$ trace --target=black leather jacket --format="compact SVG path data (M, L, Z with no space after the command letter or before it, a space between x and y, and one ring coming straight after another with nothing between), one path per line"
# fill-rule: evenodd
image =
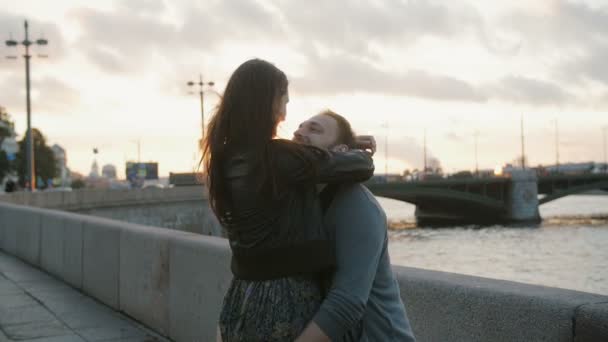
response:
M369 153L363 151L331 152L309 146L298 145L295 153L293 147L295 143L285 140L272 140L268 147L273 159L271 165L275 168L278 182L284 190L277 196L262 196L259 185L255 180L256 165L254 156L247 150L232 152L224 160L226 190L230 195L230 212L221 219L227 231L233 255L232 270L237 278L259 280L263 280L305 273L313 273L325 270L335 265L335 260L333 244L328 239L328 233L323 229L321 207L316 185L326 183L361 182L370 178L374 171L373 161Z

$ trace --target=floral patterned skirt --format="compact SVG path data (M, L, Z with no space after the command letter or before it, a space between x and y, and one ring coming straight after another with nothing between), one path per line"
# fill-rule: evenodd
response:
M290 341L295 340L311 320L319 308L322 300L322 295L319 280L312 277L290 277L273 280L263 281L253 281L233 279L224 300L219 324L223 342Z

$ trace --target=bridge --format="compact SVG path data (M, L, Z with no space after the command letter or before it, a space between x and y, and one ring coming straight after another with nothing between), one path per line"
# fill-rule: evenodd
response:
M535 222L540 220L538 206L566 196L594 190L608 191L608 174L570 175L546 176L537 178L533 171L518 170L509 177L501 177L466 179L452 179L406 182L371 183L366 184L375 195L402 201L416 205L416 218L420 224L438 225L460 223Z
M601 190L608 191L608 174L556 175L537 177L534 170L514 170L504 177L473 178L461 179L447 179L406 182L380 182L370 181L365 184L375 195L410 203L416 206L416 218L419 225L438 226L460 224L531 223L540 222L539 206L559 198L592 190ZM170 183L180 187L184 186L201 185L200 177L192 173L171 174Z

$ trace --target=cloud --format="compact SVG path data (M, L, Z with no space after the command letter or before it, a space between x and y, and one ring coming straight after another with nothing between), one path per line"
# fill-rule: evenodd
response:
M483 103L491 99L506 102L538 106L576 104L582 88L574 82L559 82L561 77L570 80L594 80L608 85L608 69L602 66L608 58L608 12L604 6L598 8L563 0L549 0L545 11L513 11L496 19L485 17L467 1L379 0L374 2L353 0L304 2L293 0L278 0L270 2L244 0L193 2L170 2L162 0L119 1L112 10L100 10L82 7L72 10L68 16L81 27L80 38L74 44L96 67L110 74L136 74L162 65L159 78L168 84L180 84L187 75L181 73L201 70L201 65L214 66L214 58L225 44L266 44L285 47L298 55L306 72L292 78L293 89L305 95L327 95L362 92L412 97L433 101L451 101ZM428 66L404 67L400 72L388 70L382 66L382 49L411 48L415 53L416 43L427 37L452 43L462 42L465 49L476 43L506 59L504 63L518 63L507 59L516 55L538 60L540 78L505 75L493 82L477 83L475 74L468 79L434 71ZM18 28L18 18L0 13L0 29L9 16ZM56 33L59 47L62 41L55 25L48 24Z
M361 92L384 94L398 96L408 96L437 101L456 101L482 103L490 99L511 103L536 106L561 105L578 103L577 97L557 84L552 82L526 77L510 75L489 83L474 84L446 75L436 74L421 70L410 70L404 73L398 73L382 70L360 59L349 56L334 56L322 58L317 56L313 59L305 76L293 78L291 85L298 93L318 95L337 94Z
M453 142L457 142L459 143L464 141L464 138L454 132L446 132L445 137L448 140Z
M576 30L580 34L598 25L605 26L602 15L586 6L555 0L549 22L545 23L535 13L517 12L505 15L498 26L482 17L477 10L466 2L450 3L417 0L345 1L317 1L313 3L290 0L280 0L270 3L242 0L171 4L161 0L121 1L118 7L110 12L83 8L76 9L69 15L81 25L83 34L79 42L89 60L105 72L116 74L137 73L151 66L148 62L159 58L165 62L168 83L175 84L185 76L175 74L185 68L181 65L196 65L196 60L211 59L224 43L263 41L276 44L284 44L303 56L306 73L292 78L293 89L305 95L327 95L362 92L414 97L428 100L482 103L490 99L537 106L563 104L576 99L570 91L551 80L539 80L528 77L508 76L491 83L477 84L469 80L414 67L400 72L382 69L377 47L409 46L427 36L456 41L469 34L494 53L512 55L538 41L545 43L554 30L565 31L556 18L566 16L569 22L578 23ZM575 66L589 65L588 76L608 80L608 71L596 72L604 54L590 61ZM163 16L167 11L176 13L177 21L164 20Z
M156 15L166 10L167 8L165 1L161 0L131 0L127 1L123 1L118 3L119 9L146 15Z
M462 2L452 6L447 2L415 0L405 1L400 0L360 1L356 0L342 1L307 1L286 0L275 2L275 6L282 13L294 40L313 42L333 51L352 53L359 55L374 56L370 44L390 45L394 44L401 45L411 44L427 36L446 38L457 36L480 24L479 16L474 8Z
M608 71L604 65L608 57L608 8L605 4L594 7L581 1L552 0L547 2L545 12L516 11L503 16L498 24L504 29L519 36L523 47L528 53L528 58L544 58L543 63L539 60L547 69L552 70L552 75L568 82L579 82L589 80L599 81L608 86Z
M62 81L53 77L32 78L31 89L31 101L33 110L57 114L65 113L74 109L78 104L80 100L78 91ZM26 103L25 86L25 81L23 76L14 74L8 74L8 76L3 78L3 82L0 82L0 87L3 91L0 94L0 105L4 107L10 112L20 111L25 112Z
M93 9L81 8L72 11L69 17L80 25L83 33L77 44L87 57L102 70L111 73L119 73L136 71L145 66L155 52L162 52L164 46L169 52L176 42L177 34L176 28L169 24L163 23L156 19L141 15L132 15L126 9L121 12L109 13Z
M70 111L71 113L80 102L80 98L79 91L66 83L56 78L50 77L44 77L36 82L34 85L34 99L39 107L49 113L54 113L61 114Z
M449 76L433 74L422 70L411 70L402 74L382 70L362 60L347 55L335 55L323 58L318 56L311 58L311 63L304 77L295 77L292 82L294 89L304 94L334 94L358 92L374 93L403 96L410 96L428 99L441 100L472 101L477 102L484 101L485 97L476 91L473 86L464 81Z
M608 91L607 91L602 94L593 99L592 99L591 103L595 104L594 105L594 109L599 110L605 110L608 106Z
M142 70L147 66L147 62L158 57L168 63L181 63L200 55L212 56L215 49L225 42L254 41L260 39L272 39L281 34L281 27L271 13L256 2L242 0L228 1L218 1L202 4L175 5L175 10L180 18L179 22L164 21L163 16L167 10L165 2L160 0L139 0L135 3L124 1L114 10L110 12L87 8L79 8L71 11L69 17L80 25L83 33L78 43L84 50L87 57L102 70L111 73L134 73ZM141 4L142 10L137 9Z
M583 47L605 39L604 35L608 30L608 12L606 7L592 7L581 1L551 0L546 2L545 11L531 11L523 9L510 12L502 16L496 23L502 27L520 35L523 43L527 49L533 49L544 52L546 48L554 48L558 47L567 49Z
M402 137L398 139L391 139L389 151L391 158L395 158L404 161L413 168L421 170L423 169L424 161L424 147L415 139L411 137ZM441 167L441 161L435 156L431 150L427 147L427 168L429 166L434 168Z
M518 76L507 76L497 82L485 86L484 90L488 96L503 101L518 104L523 104L539 106L548 105L561 105L576 102L575 96L569 93L556 84L549 82L536 79Z
M604 43L598 44L588 49L584 56L574 58L570 61L562 65L562 70L561 72L567 79L577 81L591 80L596 81L608 86L608 69L606 66L608 59L608 40Z

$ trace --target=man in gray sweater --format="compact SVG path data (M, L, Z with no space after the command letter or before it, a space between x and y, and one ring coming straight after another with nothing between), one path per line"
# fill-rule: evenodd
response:
M327 296L313 320L296 342L361 341L416 341L414 336L400 295L400 289L392 270L388 250L387 219L385 213L369 190L360 184L347 184L331 190L331 198L328 202L324 223L334 236L336 244L337 268L332 280L332 284ZM341 116L330 111L326 111L302 123L294 135L295 141L335 150L343 150L355 145L355 138L349 123Z

